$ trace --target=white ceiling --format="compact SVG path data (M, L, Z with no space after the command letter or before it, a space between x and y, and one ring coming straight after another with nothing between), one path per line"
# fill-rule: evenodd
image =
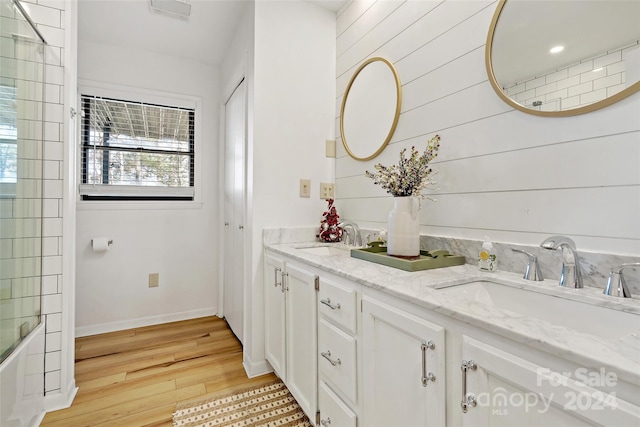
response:
M151 9L149 0L83 0L78 2L79 25L78 36L80 41L135 48L165 55L198 61L211 65L217 65L224 58L244 8L249 6L250 2L243 0L192 0L191 16L185 20L158 13ZM312 2L336 13L346 1L317 0Z

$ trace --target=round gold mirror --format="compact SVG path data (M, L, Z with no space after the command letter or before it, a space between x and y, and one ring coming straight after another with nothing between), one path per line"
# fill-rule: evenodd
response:
M534 0L500 0L489 30L486 46L486 66L489 79L496 93L508 104L521 111L535 115L556 117L583 114L612 104L640 90L640 0L616 1L602 0L549 2Z
M400 115L402 95L401 84L396 70L388 60L380 57L375 57L367 60L358 68L350 80L345 92L342 103L340 117L340 129L343 144L347 152L352 158L363 161L372 159L382 152L390 140L395 130Z

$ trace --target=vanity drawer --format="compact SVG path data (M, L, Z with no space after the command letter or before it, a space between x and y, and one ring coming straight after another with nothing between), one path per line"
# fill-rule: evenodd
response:
M353 402L356 402L356 339L329 323L324 319L320 319L318 327L318 357L319 371L321 375L343 393L348 398Z
M319 391L318 395L319 399L320 423L320 427L356 427L356 416L346 404L331 390L327 384L320 380L319 387Z
M353 333L356 333L356 317L357 295L356 291L340 284L326 280L320 277L320 287L318 297L318 309L324 316Z

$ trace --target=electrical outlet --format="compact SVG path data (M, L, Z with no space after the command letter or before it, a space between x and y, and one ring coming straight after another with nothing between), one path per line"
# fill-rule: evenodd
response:
M150 273L149 275L148 284L149 288L156 287L160 286L159 285L159 273Z
M300 197L304 197L309 198L310 196L310 180L308 179L300 179Z
M323 199L330 199L334 198L334 184L332 183L321 183L320 186L320 198Z

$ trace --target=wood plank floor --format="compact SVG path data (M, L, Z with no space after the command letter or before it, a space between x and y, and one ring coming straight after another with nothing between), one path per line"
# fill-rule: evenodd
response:
M76 384L79 390L71 407L46 414L41 426L51 427L112 426L134 427L139 426L172 426L172 415L177 404L201 400L273 381L276 377L272 373L251 379L247 378L242 363L242 347L224 320L214 317L201 318L86 337L76 339L76 359L75 366Z

